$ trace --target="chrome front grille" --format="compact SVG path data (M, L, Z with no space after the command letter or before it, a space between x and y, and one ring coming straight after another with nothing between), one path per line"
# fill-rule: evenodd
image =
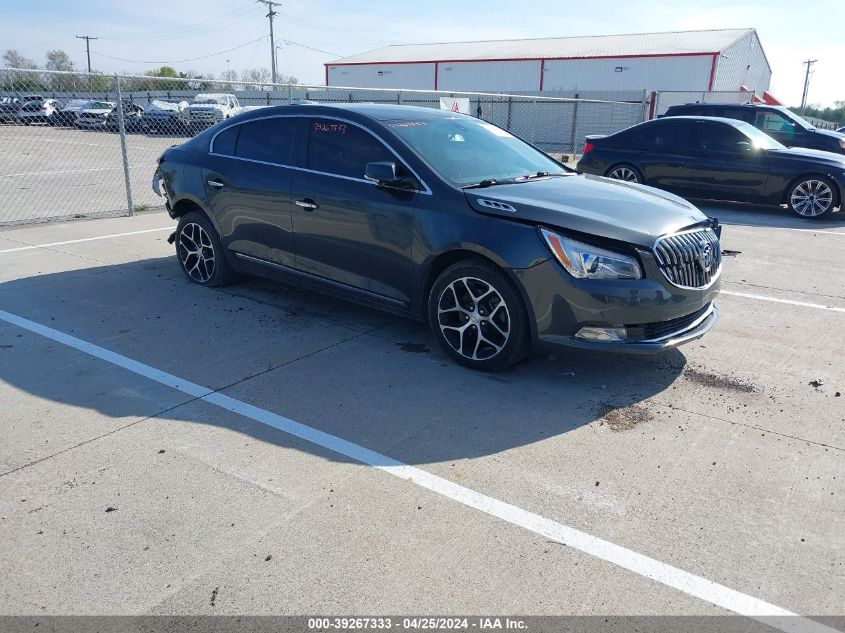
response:
M676 286L686 288L701 288L709 286L718 275L721 268L721 253L719 239L714 230L707 226L662 237L657 240L654 247L654 252L660 269L669 282Z

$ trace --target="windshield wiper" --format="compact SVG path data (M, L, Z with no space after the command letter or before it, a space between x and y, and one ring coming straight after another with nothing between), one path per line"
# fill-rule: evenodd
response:
M486 179L476 183L462 186L461 189L465 189L484 188L492 186L499 184L505 184L495 179Z

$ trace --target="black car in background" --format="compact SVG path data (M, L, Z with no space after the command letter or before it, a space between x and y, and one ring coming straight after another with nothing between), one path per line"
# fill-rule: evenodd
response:
M18 112L23 103L23 101L18 96L6 96L1 98L0 99L0 122L16 122L18 119Z
M685 197L788 206L797 215L807 218L821 218L839 206L845 185L845 157L827 152L786 147L750 125L734 119L697 117L670 117L645 122L608 136L588 136L578 168L582 172L656 187Z
M845 154L845 135L838 132L817 129L802 118L798 116L785 107L756 104L738 104L695 103L669 107L663 117L678 116L694 116L717 117L735 119L748 123L788 147L799 147Z
M179 220L174 236L178 263L190 281L204 286L220 286L235 281L241 271L280 279L426 321L442 347L458 362L476 369L494 369L517 362L531 347L557 349L560 345L612 351L657 351L701 337L715 322L721 260L717 226L690 203L665 192L579 175L504 130L476 118L439 110L406 106L353 104L273 106L237 115L162 153L152 188L164 194L170 215Z
M79 112L88 107L91 101L87 99L71 99L64 104L59 111L54 114L51 120L52 125L70 127L74 126Z
M123 101L121 105L123 113L124 125L125 132L144 132L143 117L145 111L143 107L137 104L127 101ZM119 131L119 112L117 106L105 115L105 128L111 131L115 132Z

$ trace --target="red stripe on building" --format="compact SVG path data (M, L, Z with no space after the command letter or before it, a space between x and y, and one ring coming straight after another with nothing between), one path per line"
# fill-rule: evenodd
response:
M715 79L715 75L718 57L719 57L719 53L714 53L712 58L711 69L708 87L708 91L712 91L713 89Z

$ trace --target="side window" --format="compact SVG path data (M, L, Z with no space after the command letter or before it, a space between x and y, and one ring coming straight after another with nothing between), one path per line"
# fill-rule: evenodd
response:
M755 121L755 117L756 113L753 108L745 107L741 107L737 108L733 108L730 113L730 118L734 118L748 123L753 125Z
M391 151L382 143L369 133L354 125L331 119L312 119L309 128L309 139L307 157L307 167L312 170L349 177L363 179L367 162L389 161L397 162L397 170L401 165Z
M759 111L754 122L755 127L765 132L770 132L795 133L795 124L779 113L774 111Z
M664 151L688 149L690 145L689 136L690 121L668 118L651 125L642 126L634 135L635 144L642 149L659 152Z
M269 118L248 122L241 124L235 151L237 157L285 165L289 163L294 136L295 126L295 119L289 118Z
M234 156L239 131L241 126L236 125L226 129L219 133L214 139L212 151L215 153L230 156Z
M696 128L698 145L700 149L715 151L733 151L737 150L737 144L741 142L749 142L749 139L737 129L731 125L703 121L698 123Z

